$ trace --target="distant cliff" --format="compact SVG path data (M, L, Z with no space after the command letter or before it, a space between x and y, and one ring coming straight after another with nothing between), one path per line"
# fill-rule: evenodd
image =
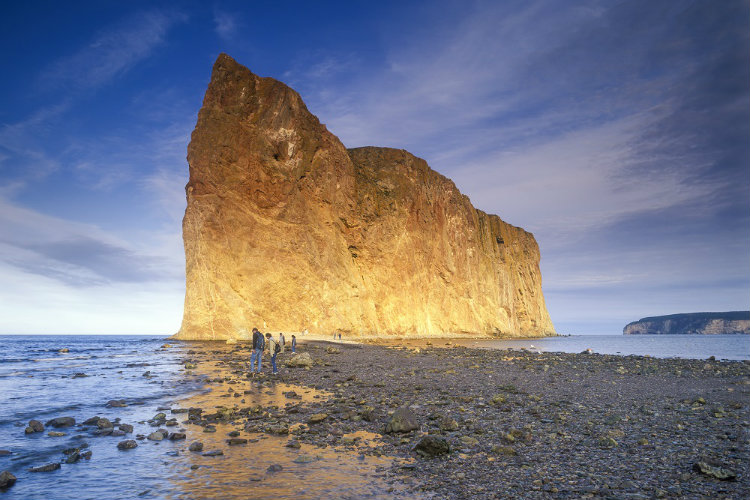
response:
M731 312L689 313L644 318L626 325L623 331L624 335L645 334L703 334L707 335L724 334L750 334L750 311L735 311Z
M223 53L217 60L188 148L189 178L183 233L186 258L186 292L183 321L177 339L214 339L244 338L252 327L273 331L343 332L350 335L450 336L460 332L482 335L535 336L555 334L542 294L539 249L533 235L494 216L475 209L453 182L430 168L425 161L403 150L371 147L348 149L309 112L298 93L277 80L257 76Z

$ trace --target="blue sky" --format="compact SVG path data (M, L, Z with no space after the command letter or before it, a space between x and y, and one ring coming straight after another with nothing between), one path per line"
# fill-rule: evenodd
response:
M175 333L180 324L184 294L184 261L180 225L185 206L186 149L216 55L224 51L259 75L280 79L299 91L308 106L347 147L373 145L406 148L452 179L477 207L533 232L541 248L544 295L559 333L620 333L625 323L645 316L699 311L748 310L750 300L750 2L737 0L512 1L316 2L5 2L1 10L0 147L0 333Z

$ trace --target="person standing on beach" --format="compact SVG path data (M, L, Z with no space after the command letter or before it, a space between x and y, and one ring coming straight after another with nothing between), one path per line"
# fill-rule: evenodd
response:
M253 366L257 359L257 369L256 373L260 374L261 370L261 363L264 345L263 334L259 332L258 328L253 328L253 333L252 352L250 362L250 372L253 373Z
M292 351L290 352L295 353L296 351L296 339L295 335L292 335L291 346Z
M276 359L277 355L280 351L280 346L278 342L274 340L271 333L267 333L266 335L269 352L271 357L272 373L274 375L278 374L276 363Z
M280 353L284 353L285 349L285 338L283 332L280 332L279 337L279 343L281 347Z

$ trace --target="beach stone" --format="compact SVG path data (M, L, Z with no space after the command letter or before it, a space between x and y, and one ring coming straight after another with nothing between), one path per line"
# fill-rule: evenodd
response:
M117 448L121 450L125 450L132 449L138 446L137 442L134 440L125 440L118 443Z
M429 435L424 437L417 443L413 449L420 456L428 458L450 453L450 445L445 438Z
M66 433L57 431L52 431L48 432L48 434L49 437L62 437L66 435Z
M152 416L152 420L157 421L166 420L166 414L162 412L157 413L153 418Z
M203 449L203 443L199 441L195 441L190 444L188 448L190 452L201 452Z
M114 437L121 437L126 435L127 434L123 431L119 429L116 429L111 431L110 435Z
M439 422L439 426L440 430L446 432L457 431L459 428L459 424L455 419L448 417L442 417Z
M41 466L34 467L28 468L29 472L48 472L56 470L61 468L61 467L60 463L51 463Z
M707 476L722 480L731 481L735 481L737 476L734 472L718 465L713 465L703 461L694 463L693 470Z
M325 413L318 413L311 415L308 419L308 423L312 424L319 423L326 419L329 416Z
M46 429L45 428L41 421L35 420L30 420L27 427L25 432L28 434L31 433L42 432Z
M182 440L186 439L186 434L184 433L178 432L174 432L169 435L169 440L173 441Z
M273 464L269 466L266 471L269 473L274 473L279 472L283 470L283 466L279 464Z
M112 428L113 426L112 422L109 419L105 418L100 418L97 422L96 424L99 429Z
M185 369L190 370L194 369L198 366L194 363L186 363L184 366Z
M289 448L295 449L299 449L301 448L301 444L295 439L288 441L285 446Z
M8 471L2 471L0 474L0 489L5 489L10 487L14 485L17 479L13 474Z
M75 425L75 419L71 417L58 417L46 422L45 425L57 428L62 427L67 427Z
M413 430L419 429L419 425L416 416L408 407L402 407L395 411L386 425L385 429L385 433L400 433L409 432Z
M68 464L76 463L80 460L81 456L79 451L75 449L72 453L68 454L67 459L66 457L65 463Z
M67 348L62 348L57 351L60 353L68 353L69 351L69 349Z
M85 378L90 376L82 372L78 372L80 373L75 373L72 378L74 379L79 378Z
M97 416L87 419L81 424L87 426L92 425L97 425L101 417Z
M87 451L80 454L81 458L83 458L87 460L90 460L92 455L92 451L91 450L87 450Z
M230 438L226 440L229 446L236 445L245 444L249 441L245 438Z
M222 450L212 450L210 451L209 451L202 453L202 456L211 457L224 455Z
M118 428L125 433L132 433L134 429L132 425L128 424L120 424L119 423Z
M492 453L500 455L513 456L517 455L516 451L513 447L509 446L499 445L495 445L491 448Z
M108 401L105 405L107 407L126 407L127 405L124 399L119 399L121 400L112 400Z

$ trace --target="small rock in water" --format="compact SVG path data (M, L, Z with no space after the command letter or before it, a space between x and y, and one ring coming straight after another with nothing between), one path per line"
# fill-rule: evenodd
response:
M59 463L52 463L41 466L33 467L28 469L30 473L31 472L46 472L53 471L59 469L61 467Z
M199 441L195 441L190 444L188 450L194 452L201 452L203 449L203 443Z
M63 427L67 427L75 425L75 419L71 417L57 417L45 423L46 426L51 426L56 428Z
M5 489L11 487L16 482L16 478L13 474L8 471L4 471L0 473L0 489Z
M81 424L86 426L90 425L97 425L97 424L101 417L97 416L87 419Z
M174 432L169 435L169 440L175 441L178 440L183 440L187 437L185 433L178 432Z
M303 454L296 457L293 461L294 463L303 464L315 462L317 459L317 457L311 455Z
M74 450L72 453L68 454L68 455L65 461L66 464L71 464L75 463L79 461L81 457L80 453L78 450Z
M164 434L163 434L159 431L155 431L151 433L147 436L148 441L149 440L156 441L160 441L164 439Z
M10 450L0 449L0 456L7 456L12 454L12 452Z
M245 438L229 438L228 440L227 438L227 442L230 446L233 445L246 444L248 440Z
M121 400L112 400L108 401L105 405L107 407L126 407L127 405L124 399L119 399Z
M209 451L202 453L202 456L211 457L224 455L222 450L212 450L210 451Z
M62 437L66 435L66 433L57 431L52 431L48 432L48 434L49 437Z
M267 472L272 473L279 472L283 470L283 466L279 464L272 464L267 468Z
M128 424L120 424L118 427L119 429L125 433L132 433L134 429L132 425Z
M69 349L67 348L62 348L57 351L60 353L68 353L69 351Z
M40 421L36 420L30 420L28 426L25 431L26 433L27 434L39 432L43 432L45 428L44 427L44 426Z
M96 424L98 428L103 429L108 428L112 428L113 426L112 422L109 419L105 418L100 418L97 422Z
M87 374L82 372L77 372L79 373L75 373L72 378L74 379L79 378L84 378L89 376Z

